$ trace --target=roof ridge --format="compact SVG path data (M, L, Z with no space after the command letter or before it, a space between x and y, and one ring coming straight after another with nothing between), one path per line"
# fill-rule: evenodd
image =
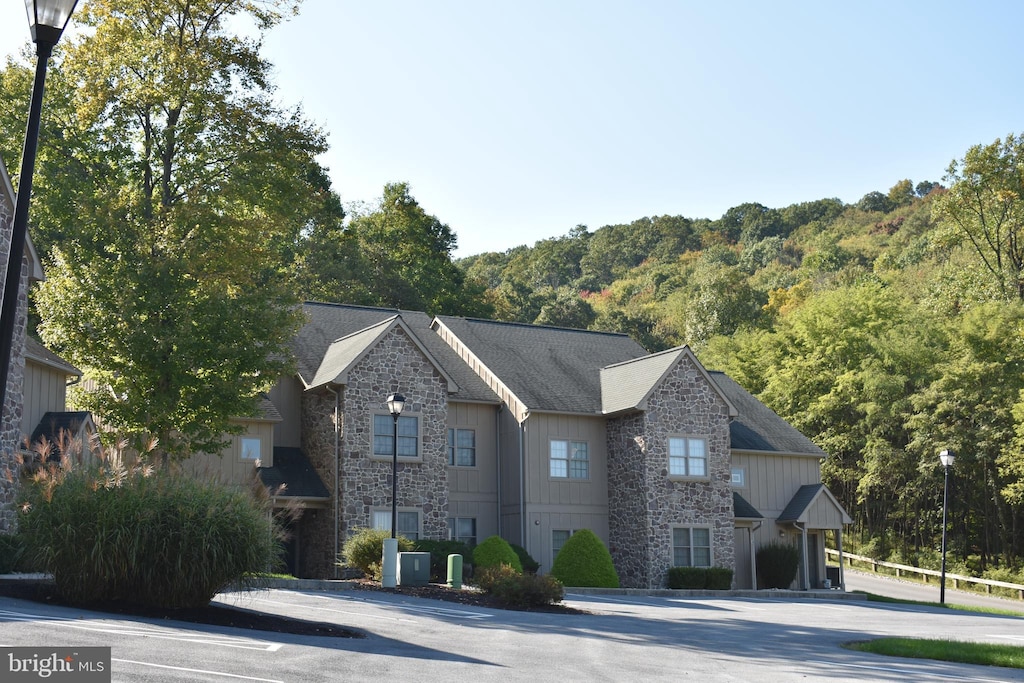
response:
M518 321L504 321L481 318L452 315L437 315L436 318L443 319L454 319L472 322L508 326L522 327L532 329L545 329L558 331L621 337L632 338L627 333L621 332L601 330L590 330L581 328L563 327L558 326L529 323Z
M372 311L393 312L397 314L401 312L399 308L363 305L332 302L326 302L310 300L305 300L302 305L305 306L314 306L336 308L358 309Z

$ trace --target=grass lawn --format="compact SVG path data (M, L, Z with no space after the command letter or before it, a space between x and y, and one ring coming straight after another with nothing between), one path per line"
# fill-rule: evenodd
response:
M1017 668L1024 668L1024 647L998 644L890 637L850 643L845 646L849 649L877 654L910 658L927 659L972 664Z

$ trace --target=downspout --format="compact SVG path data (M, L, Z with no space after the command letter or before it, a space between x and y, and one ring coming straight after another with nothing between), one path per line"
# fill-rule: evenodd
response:
M503 526L502 513L502 480L501 471L502 467L501 448L501 415L502 405L498 404L495 413L495 443L496 465L497 517L497 530L498 536L504 538L502 531Z
M802 590L810 590L810 582L808 560L808 543L806 526L801 527L798 522L793 522L793 526L801 532L801 544L803 587Z
M751 527L749 535L750 557L752 588L757 591L756 559L756 555L754 538L754 534L762 527L763 522L758 521L756 525Z
M334 532L333 536L334 542L334 578L339 579L339 566L338 561L340 548L339 543L340 524L339 519L339 497L340 475L339 470L340 448L340 392L333 389L327 384L326 389L335 396L334 419L334 430L335 434L334 445L334 469L333 510Z

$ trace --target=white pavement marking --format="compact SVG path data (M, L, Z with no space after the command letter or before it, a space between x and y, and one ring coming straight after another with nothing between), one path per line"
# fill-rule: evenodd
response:
M107 624L94 623L87 620L75 619L28 613L0 610L0 621L27 622L44 622L73 629L112 634L146 637L234 648L275 652L281 648L281 644L265 642L253 639L212 634L198 635L168 628L136 623L121 623L115 622Z
M197 673L251 681L262 683L285 683L276 679L267 679L214 671L173 666L124 659L112 658L113 662L132 664L142 666L192 673Z

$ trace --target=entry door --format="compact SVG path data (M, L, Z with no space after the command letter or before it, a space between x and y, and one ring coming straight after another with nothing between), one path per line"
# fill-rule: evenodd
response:
M821 587L821 581L819 553L819 536L815 533L808 533L808 555L809 583L811 589Z
M738 589L747 589L754 588L751 573L751 548L750 537L751 529L747 527L735 527L734 537L735 577L735 584Z

